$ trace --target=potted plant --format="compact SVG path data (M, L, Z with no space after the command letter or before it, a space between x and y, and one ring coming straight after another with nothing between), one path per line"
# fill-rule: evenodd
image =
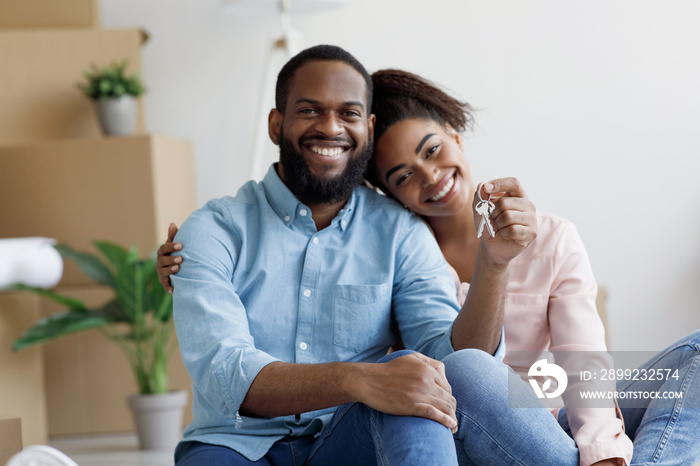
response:
M84 74L85 82L78 84L78 88L88 97L95 101L99 119L104 135L128 135L134 133L136 125L136 98L146 91L137 73L126 76L127 60L120 63L115 62L108 66L99 69L94 63Z
M155 253L141 260L137 248L128 250L112 242L96 241L94 245L106 261L90 253L76 251L63 243L55 246L63 258L76 262L81 271L91 279L114 290L114 298L96 308L89 308L80 300L51 291L19 284L15 288L35 293L64 305L67 309L40 320L13 342L13 349L17 351L36 345L43 344L84 330L97 329L121 348L130 362L140 393L129 396L128 403L134 416L141 449L171 449L180 440L182 432L182 414L187 396L185 390L168 392L168 360L174 348L172 313L172 296L163 289L158 280Z

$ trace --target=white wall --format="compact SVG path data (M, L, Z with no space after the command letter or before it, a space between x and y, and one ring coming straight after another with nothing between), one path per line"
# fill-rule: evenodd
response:
M333 43L350 50L372 71L385 67L405 68L435 80L479 108L477 131L468 138L467 151L476 181L511 175L520 177L538 208L574 220L586 244L599 282L609 288L610 338L613 350L656 350L700 325L700 190L697 181L700 170L700 45L700 3L690 0L594 0L571 2L556 0L499 0L491 2L468 0L351 0L347 7L329 12L294 17L293 26L304 34L304 44ZM193 143L199 202L235 192L248 178L265 56L272 36L279 28L278 18L244 9L225 12L219 0L101 0L103 25L108 28L141 26L152 35L143 52L144 77L150 90L146 97L147 129L188 139ZM274 158L273 146L268 142L269 158Z

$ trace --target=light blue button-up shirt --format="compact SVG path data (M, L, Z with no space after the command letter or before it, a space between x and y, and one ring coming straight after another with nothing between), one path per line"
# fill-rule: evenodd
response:
M328 228L317 231L309 208L296 199L278 176L273 165L261 183L250 182L242 187L236 196L213 200L192 214L181 227L175 240L183 244L181 272L172 276L174 287L174 319L183 360L192 378L194 420L185 430L184 439L228 446L254 461L262 457L274 442L288 434L301 435L318 434L336 408L270 419L241 416L238 411L252 382L262 367L274 361L300 363L373 362L382 357L396 340L398 329L406 346L439 360L453 351L450 340L452 325L458 311L455 282L427 225L396 202L359 186Z

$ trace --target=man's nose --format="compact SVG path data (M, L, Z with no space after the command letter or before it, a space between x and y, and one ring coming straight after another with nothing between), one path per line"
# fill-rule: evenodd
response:
M318 122L316 129L324 134L328 136L335 136L344 132L344 128L340 120L338 115L333 112L328 112L323 115Z

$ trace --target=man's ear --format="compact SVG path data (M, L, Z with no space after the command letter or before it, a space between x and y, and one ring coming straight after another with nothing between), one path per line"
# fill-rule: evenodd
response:
M376 119L375 115L371 113L368 117L368 135L370 140L373 141L374 139L374 127Z
M281 129L282 125L283 117L282 113L277 109L273 108L270 112L268 116L268 130L270 139L275 145L279 145L281 140Z

